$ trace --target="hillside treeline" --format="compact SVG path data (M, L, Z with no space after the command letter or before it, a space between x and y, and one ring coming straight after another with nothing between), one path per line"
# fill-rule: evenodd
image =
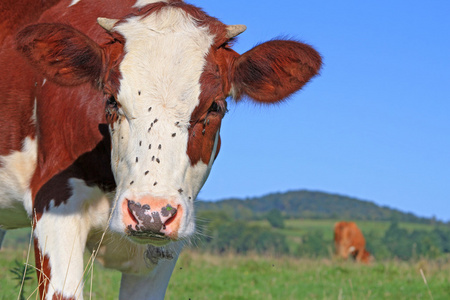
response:
M428 224L435 221L431 219L419 217L411 213L402 212L398 210L383 206L379 206L372 202L335 194L331 194L323 192L302 190L283 193L275 193L259 197L249 198L244 200L240 199L228 199L215 202L199 201L196 203L198 212L203 210L224 212L229 216L238 220L255 220L262 217L267 213L273 209L279 210L286 219L292 218L317 219L338 219L361 220L384 221L395 220L405 222L423 223Z

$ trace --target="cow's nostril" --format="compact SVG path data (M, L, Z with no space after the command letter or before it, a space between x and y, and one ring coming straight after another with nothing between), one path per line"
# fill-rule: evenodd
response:
M163 229L166 229L166 226L168 226L175 220L178 213L178 208L173 210L175 210L175 211L170 218L167 219L163 225Z
M128 200L127 199L128 204L127 206L128 214L132 221L136 223L137 224L139 224L139 222L135 216L131 208L130 207L130 203L133 203L134 205L134 201Z

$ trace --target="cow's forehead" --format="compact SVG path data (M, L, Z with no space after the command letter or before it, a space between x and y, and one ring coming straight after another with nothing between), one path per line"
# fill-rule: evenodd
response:
M125 41L125 55L120 67L122 78L120 85L118 98L126 113L129 117L136 118L148 111L150 103L154 109L175 110L185 115L177 118L189 118L191 113L198 104L200 92L200 79L205 63L205 58L213 43L214 37L207 27L200 27L193 18L182 9L174 7L167 6L154 13L144 16L134 16L116 26L115 30L123 36ZM189 122L188 119L179 121Z

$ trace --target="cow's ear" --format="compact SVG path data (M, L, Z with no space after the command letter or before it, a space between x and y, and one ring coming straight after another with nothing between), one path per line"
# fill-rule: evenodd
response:
M245 53L236 59L231 72L232 76L232 85L231 94L234 99L239 100L243 96L247 96L259 102L267 103L271 103L279 101L290 95L298 90L308 82L313 76L317 75L322 64L320 54L308 45L290 40L273 40L259 45Z
M20 31L16 37L17 45L17 50L23 54L30 62L34 66L48 79L64 86L73 86L88 82L97 85L101 77L102 69L102 51L100 46L91 39L79 31L69 26L61 24L36 24L27 27Z

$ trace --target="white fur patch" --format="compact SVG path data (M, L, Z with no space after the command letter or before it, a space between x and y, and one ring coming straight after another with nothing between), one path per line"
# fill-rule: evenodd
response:
M21 151L16 151L7 156L0 156L0 226L8 229L26 227L32 225L28 217L32 211L32 206L31 193L29 187L30 181L36 167L37 151L37 141L28 137L23 141L23 145Z
M66 201L55 208L53 200L50 204L50 208L45 212L37 223L34 231L34 235L38 240L41 255L46 255L50 258L51 280L46 298L51 300L55 292L56 292L69 298L75 296L76 299L82 299L82 277L84 268L83 255L87 238L90 231L94 229L103 230L106 226L110 211L110 201L98 187L88 187L81 179L69 179L69 185L72 189L72 196Z
M138 275L126 273L122 273L121 287L119 297L119 299L164 299L164 298L169 281L177 260L178 254L182 249L181 243L174 243L171 247L175 249L174 258L166 260L166 259L159 260L159 261L152 271L145 274L138 274ZM142 260L140 257L135 263L135 264Z
M74 5L75 5L81 1L82 0L72 0L72 1L69 5L68 7L70 7Z

